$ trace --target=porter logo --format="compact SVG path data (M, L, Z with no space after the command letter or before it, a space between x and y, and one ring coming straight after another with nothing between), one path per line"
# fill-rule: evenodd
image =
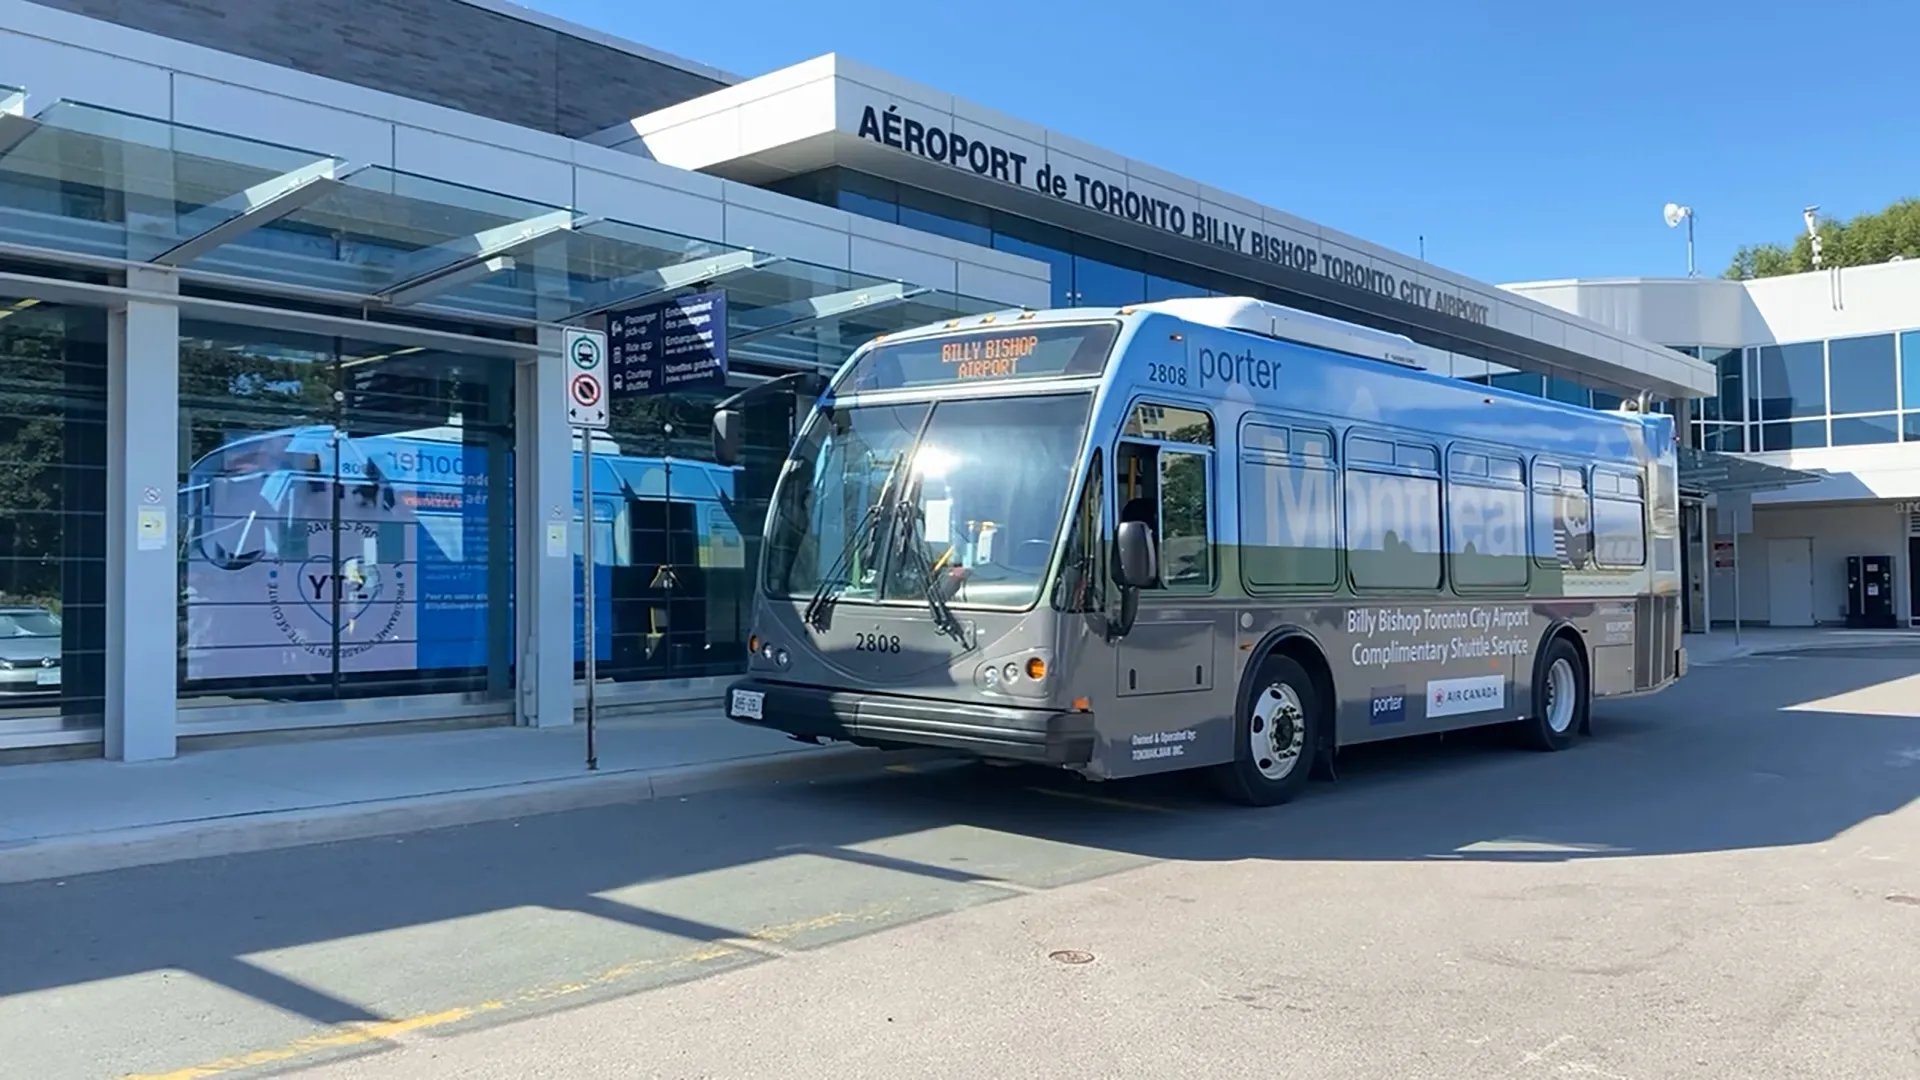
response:
M1371 725L1388 725L1403 722L1406 718L1405 688L1400 686L1386 688L1374 688L1370 694L1369 721Z

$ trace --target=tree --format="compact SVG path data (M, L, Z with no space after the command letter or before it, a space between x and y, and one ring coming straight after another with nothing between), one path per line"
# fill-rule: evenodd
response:
M1896 202L1881 211L1863 214L1841 223L1829 218L1817 218L1815 226L1822 240L1822 267L1862 266L1887 262L1898 257L1911 258L1920 257L1920 198L1908 198ZM1740 246L1723 277L1735 280L1748 280L1814 270L1810 237L1802 234L1789 246L1773 243Z

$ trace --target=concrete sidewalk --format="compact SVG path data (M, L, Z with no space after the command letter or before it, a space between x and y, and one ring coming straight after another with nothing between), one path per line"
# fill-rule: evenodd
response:
M596 724L599 771L585 771L585 724L562 729L495 728L302 740L186 752L174 760L128 764L98 759L9 766L0 771L0 883L68 876L129 866L405 832L615 803L672 797L729 786L815 779L875 769L906 758L849 747L815 747L728 721L715 708L621 717Z
M1793 628L1745 627L1736 636L1732 628L1717 628L1710 634L1688 633L1683 639L1690 665L1699 666L1725 662L1750 656L1835 648L1888 647L1920 645L1920 630L1856 630L1826 627Z

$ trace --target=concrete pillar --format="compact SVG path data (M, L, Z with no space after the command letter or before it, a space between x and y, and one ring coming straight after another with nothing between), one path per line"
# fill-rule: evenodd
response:
M517 722L526 726L552 727L574 722L574 667L575 611L573 564L573 437L566 420L565 367L561 354L562 330L546 326L539 331L540 357L518 364L516 424L516 649L518 664Z
M108 316L108 402L105 756L112 760L137 761L171 758L176 753L176 725L179 604L177 530L179 467L179 316L173 303L131 299ZM168 272L138 268L128 271L128 288L149 293L175 293L177 280Z

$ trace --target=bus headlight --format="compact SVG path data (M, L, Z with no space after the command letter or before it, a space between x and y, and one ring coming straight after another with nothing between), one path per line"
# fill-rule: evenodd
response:
M776 665L782 670L786 670L790 665L790 656L787 650L783 648L779 648L774 651L773 659Z
M1040 692L1049 670L1048 658L1040 653L1017 659L995 659L982 663L975 671L975 683L981 690L1003 693L1030 693Z

